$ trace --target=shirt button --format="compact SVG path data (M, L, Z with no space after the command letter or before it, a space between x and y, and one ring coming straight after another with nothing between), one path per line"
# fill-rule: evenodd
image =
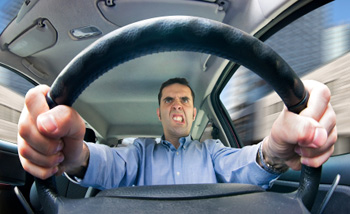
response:
M180 172L179 172L176 173L178 177L180 174Z
M176 152L176 155L179 155L179 152Z

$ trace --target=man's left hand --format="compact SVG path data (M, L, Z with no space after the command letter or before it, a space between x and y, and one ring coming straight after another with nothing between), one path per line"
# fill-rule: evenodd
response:
M331 92L326 85L316 81L304 81L304 84L310 95L307 106L299 115L288 111L286 107L283 110L273 125L270 135L264 140L262 150L265 157L270 160L284 163L294 170L300 170L302 164L312 167L318 167L328 160L334 150L334 145L337 140L336 117L335 113L330 103Z

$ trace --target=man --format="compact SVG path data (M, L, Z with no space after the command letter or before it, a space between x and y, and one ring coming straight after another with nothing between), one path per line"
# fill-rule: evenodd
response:
M202 183L231 182L249 183L268 188L273 180L290 167L299 170L302 163L316 168L321 165L331 156L337 137L335 122L335 114L329 102L330 98L330 90L322 84L314 81L306 81L305 85L310 94L307 108L298 115L284 109L274 124L270 134L260 144L237 149L224 147L218 140L208 140L202 143L191 140L190 130L196 115L196 109L193 105L194 101L194 93L184 78L174 78L163 83L158 96L159 104L157 111L158 117L162 124L164 133L161 143L157 144L153 139L136 139L134 144L126 148L111 148L101 145L84 143L83 138L85 129L83 120L74 109L66 106L58 106L49 110L45 100L45 95L50 89L46 86L39 86L29 91L25 99L25 105L19 123L18 149L22 165L25 170L37 177L44 179L50 176L64 172L78 181L81 185L92 186L102 189L122 186L164 184Z

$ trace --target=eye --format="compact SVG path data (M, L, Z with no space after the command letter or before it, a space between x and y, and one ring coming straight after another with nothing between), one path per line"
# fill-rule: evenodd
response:
M183 97L182 100L183 103L188 103L189 102L189 98L187 97Z
M173 100L173 98L168 97L164 99L164 102L167 103L171 103Z

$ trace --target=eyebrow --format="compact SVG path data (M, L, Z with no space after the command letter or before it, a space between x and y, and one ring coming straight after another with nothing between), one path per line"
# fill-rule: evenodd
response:
M174 98L169 96L168 96L164 98L163 101L170 100L174 100ZM191 99L187 96L184 96L179 98L182 100L189 100Z
M175 98L171 97L167 96L169 97L165 97L163 100L163 101L168 100L173 100Z

